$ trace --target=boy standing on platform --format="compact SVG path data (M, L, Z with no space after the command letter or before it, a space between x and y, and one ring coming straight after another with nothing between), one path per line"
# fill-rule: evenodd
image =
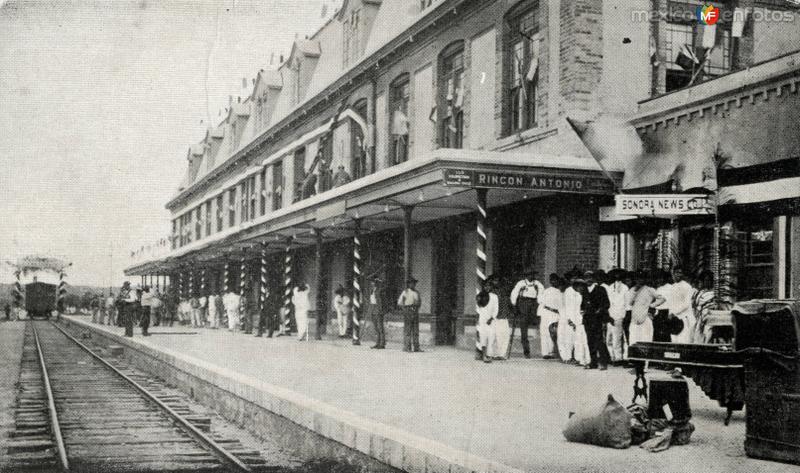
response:
M614 323L608 323L607 332L606 343L610 352L612 364L616 364L622 362L624 353L624 320L626 315L628 286L622 282L624 271L616 269L608 273L610 281L605 287L608 295L610 305L609 310L609 314Z
M420 296L416 289L417 280L410 276L406 282L406 288L399 297L397 303L404 315L404 351L409 352L421 352L419 345L419 310L421 303Z
M563 295L560 289L560 277L554 273L549 276L549 282L550 286L542 292L541 299L538 309L538 315L540 318L540 334L541 352L544 359L553 359L556 348L555 340L552 338L550 326L554 324L558 324L560 314L563 309Z

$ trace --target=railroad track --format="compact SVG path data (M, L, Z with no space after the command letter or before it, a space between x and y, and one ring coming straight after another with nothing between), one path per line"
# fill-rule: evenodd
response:
M42 321L28 323L25 334L18 400L15 415L15 429L7 445L10 471L58 471L115 473L120 472L240 472L263 471L267 469L259 452L247 449L235 439L220 438L210 433L210 418L202 416L195 416L180 398L164 390L164 386L111 360L107 360L54 324Z

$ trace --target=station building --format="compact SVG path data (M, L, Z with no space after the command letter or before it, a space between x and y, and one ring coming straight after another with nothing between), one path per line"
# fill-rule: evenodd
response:
M744 0L711 3L723 12L745 12L742 21L723 15L712 33L691 14L701 2L658 0L345 0L333 18L306 39L298 39L280 66L257 71L250 95L231 100L226 118L187 150L187 173L176 195L166 205L173 217L169 249L160 255L138 255L125 273L153 278L169 276L171 287L185 295L234 290L246 296L248 312L259 310L265 288L271 298L283 298L287 283L307 282L316 312L331 312L332 291L338 286L364 288L370 275L382 279L390 338L402 334L402 317L390 313L408 275L420 281L422 343L471 345L475 293L480 280L492 272L516 279L529 266L543 275L579 268L634 268L673 264L693 265L707 246L713 216L619 216L615 195L680 194L703 185L703 176L716 150L730 158L717 180L721 190L737 195L719 210L727 236L741 243L726 261L738 269L750 295L762 297L797 297L800 265L790 263L800 252L800 139L797 132L800 72L800 16L792 2ZM632 123L644 150L636 155L603 156L615 139L589 122L566 120L600 114ZM785 15L785 21L765 21L771 15ZM687 69L683 45L692 53Z

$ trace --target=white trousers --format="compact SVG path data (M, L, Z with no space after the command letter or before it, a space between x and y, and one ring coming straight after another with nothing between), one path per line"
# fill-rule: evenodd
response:
M549 328L550 324L559 322L557 314L545 313L540 316L540 329L539 331L541 352L542 356L552 355L555 349L555 343L551 337Z
M299 340L308 339L308 310L299 310L295 309L295 317L297 325L297 339Z
M341 310L337 309L336 311L337 315L337 319L339 330L339 336L346 336L347 324L347 317Z
M675 316L684 322L683 330L677 335L671 335L671 339L672 343L678 343L687 344L692 343L692 339L696 321L695 316L688 311L686 313L677 315Z
M493 321L491 325L481 324L476 327L478 332L478 343L481 348L486 348L486 352L487 356L491 357L495 356L494 346L493 342L495 338L495 332L494 325L496 321Z
M618 319L612 324L607 324L606 344L610 355L611 361L619 361L623 360L623 342L624 336L623 323L623 319Z
M494 339L490 345L492 351L495 357L501 357L505 358L507 353L510 340L511 330L508 319L495 319L492 324L494 328Z
M216 307L209 306L209 319L210 327L213 328L218 328L219 326L219 316Z
M191 322L193 327L202 327L204 323L203 318L203 308L193 308L191 313L192 317L192 321Z
M577 362L582 365L588 365L591 361L588 344L587 334L583 325L578 325L575 330L574 349L574 357Z
M560 357L563 361L570 361L573 357L573 352L575 335L575 331L568 323L568 319L564 317L558 320L558 349Z
M232 308L230 309L226 309L228 320L228 330L234 330L238 329L239 321L239 312L238 308Z
M632 345L638 342L652 342L653 338L653 329L652 320L647 316L642 324L638 324L633 320L632 320L629 331L630 336L629 345Z

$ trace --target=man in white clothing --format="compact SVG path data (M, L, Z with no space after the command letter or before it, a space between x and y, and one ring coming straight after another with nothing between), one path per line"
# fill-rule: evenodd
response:
M240 295L234 292L228 292L223 297L223 303L228 319L228 330L233 331L237 330L239 325Z
M610 305L609 308L609 316L614 320L613 324L609 323L607 328L606 341L610 354L612 364L616 364L622 362L624 353L623 347L624 333L624 322L626 311L626 295L630 288L621 281L625 273L621 270L616 269L609 272L610 283L604 285L608 295Z
M670 306L671 317L679 319L684 324L681 332L676 335L671 335L671 339L672 343L691 343L692 339L692 334L695 323L695 317L692 305L694 290L686 280L681 268L675 268L673 271L673 282L671 295L672 299Z
M305 284L301 282L293 289L292 302L294 309L295 317L297 325L297 338L299 341L308 340L308 326L309 294L309 287Z
M499 305L497 294L490 292L490 284L486 282L483 289L476 297L476 309L478 316L476 348L479 353L481 359L485 362L491 362L495 354L493 350L494 330L493 323L498 315Z
M339 338L346 338L346 336L348 321L347 317L344 313L344 302L345 290L343 286L340 284L334 292L333 304L337 315L337 320L339 331Z
M584 294L587 292L585 280L575 277L572 281L571 287L566 290L564 296L564 303L569 325L574 328L573 349L573 356L576 364L584 366L588 366L591 362L586 331L583 322L583 312L582 307Z
M543 291L539 299L538 314L540 318L540 334L541 352L544 359L552 359L554 356L555 344L551 334L550 325L558 323L560 314L563 309L563 294L559 288L561 284L560 277L554 273L549 276L549 287Z
M215 329L219 328L219 315L217 311L217 300L218 296L212 293L208 298L208 314L209 324L210 328Z

